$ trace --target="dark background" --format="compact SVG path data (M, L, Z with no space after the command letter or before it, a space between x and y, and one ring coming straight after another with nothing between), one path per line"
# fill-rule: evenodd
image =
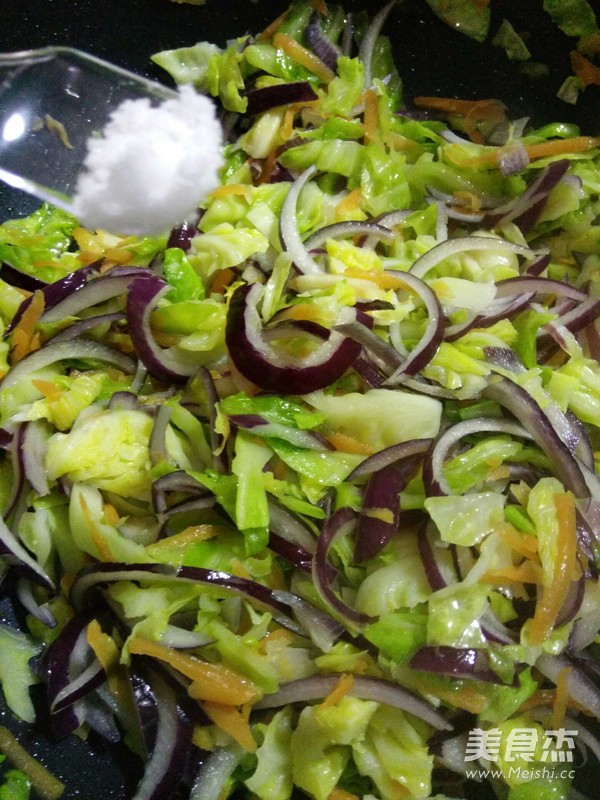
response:
M544 62L549 68L548 76L535 80L523 76L502 49L473 41L439 21L423 0L406 0L393 9L383 30L393 42L398 68L403 79L406 106L416 94L450 96L472 99L496 97L506 102L510 118L529 117L533 125L559 121L578 123L583 134L600 136L600 87L588 87L575 106L560 101L555 94L570 72L569 51L575 43L554 27L542 8L542 0L491 0L493 15L492 36L503 18L509 19L517 31L528 35L527 42L534 61ZM167 0L0 0L0 49L7 51L40 47L50 44L74 46L169 84L169 77L149 60L158 50L190 45L205 39L222 46L227 40L249 32L258 32L288 6L287 0L206 0L205 6L182 5ZM132 757L127 763L119 762L109 748L97 743L91 756L87 746L75 737L60 743L50 743L45 735L43 722L32 730L16 724L0 707L0 722L18 730L22 742L70 784L63 800L126 800L131 797L139 766ZM35 209L39 201L0 185L0 220L20 216ZM343 7L350 9L368 8L374 14L384 3L370 0L349 0ZM14 613L6 599L0 606L0 621L14 622ZM481 788L473 796L483 800Z

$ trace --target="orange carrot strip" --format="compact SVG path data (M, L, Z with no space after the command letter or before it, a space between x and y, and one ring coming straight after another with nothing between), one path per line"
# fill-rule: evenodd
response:
M584 85L600 85L600 67L595 65L581 53L576 50L570 52L571 67L575 75L582 81Z
M129 651L133 654L147 655L167 663L193 681L188 690L191 697L198 700L215 702L227 705L240 705L257 700L262 694L252 682L225 666L204 661L188 653L183 653L154 641L139 637L130 640Z
M80 503L83 517L88 528L93 542L97 549L102 561L109 562L114 560L112 552L97 526L95 521L90 512L87 504L84 498L80 496Z
M230 268L224 268L218 271L210 287L210 293L222 293L235 277L235 271Z
M215 725L228 734L247 752L253 753L256 749L257 745L253 737L247 716L235 707L221 703L209 702L204 702L202 706L207 715Z
M327 441L337 450L343 452L361 455L371 455L377 450L373 446L359 441L353 437L343 433L337 432L332 432L324 434Z
M327 800L359 800L358 796L354 794L342 789L336 786L330 793L327 798Z
M489 571L483 574L480 580L484 583L498 585L519 583L530 584L539 584L542 579L542 571L540 566L528 560L527 560L518 565Z
M320 705L325 708L336 705L338 701L348 694L352 690L354 682L354 676L351 674L342 674L333 689L323 700Z
M279 29L289 14L290 9L287 9L274 20L260 33L256 37L258 41L266 41L272 38Z
M279 142L286 142L291 139L294 133L294 121L297 113L305 108L315 107L319 102L315 100L308 100L289 104L287 107L283 117L279 132Z
M364 270L355 268L347 268L344 272L345 277L362 279L370 281L383 289L408 289L407 285L401 277L397 277L383 271Z
M108 686L111 693L119 703L120 707L128 709L133 715L135 711L129 688L129 682L124 668L120 663L120 652L111 636L103 632L98 621L94 619L87 626L86 635L88 643L106 673Z
M576 519L574 497L569 493L561 493L554 496L558 524L557 549L551 580L543 588L539 596L531 623L530 636L532 644L541 644L551 632L572 581L575 576L577 548Z
M524 146L530 161L538 159L577 153L600 147L600 137L579 136L566 139L554 139ZM453 151L446 150L446 157L454 166L463 167L496 165L501 154L501 147L487 152L481 156L469 158L457 158Z
M40 379L35 379L30 382L46 397L56 399L63 393L53 382Z
M103 507L103 511L106 522L114 527L119 523L120 517L119 513L113 505L109 503L104 503Z
M225 196L242 196L246 198L249 196L250 187L244 184L234 183L236 184L224 184L219 186L210 193L210 198L213 199Z
M329 83L335 76L332 70L318 57L294 39L286 34L277 31L273 37L273 43L275 47L282 50L291 58L317 76L324 83Z
M45 301L44 296L41 290L37 290L33 293L31 301L13 330L11 340L12 347L11 356L12 364L19 361L30 352L39 348L40 342L35 330L37 324L45 309Z
M496 527L496 531L499 537L515 551L526 558L534 558L537 554L537 538L530 534L520 533L511 523L506 522Z
M360 208L362 200L362 193L360 188L355 188L346 195L336 206L335 211L336 219L344 220Z
M329 10L325 1L326 0L312 0L311 4L313 9L325 17L329 16Z
M364 113L363 117L364 129L364 137L367 142L371 142L375 141L379 138L378 131L378 100L377 93L371 89L367 89L364 93Z
M219 534L221 530L219 526L208 524L200 524L193 526L189 526L179 533L162 539L148 546L147 551L152 555L173 549L177 549L192 544L210 539Z

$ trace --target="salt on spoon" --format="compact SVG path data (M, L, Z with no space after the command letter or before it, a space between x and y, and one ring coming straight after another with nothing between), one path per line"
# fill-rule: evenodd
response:
M218 183L218 171L223 162L221 150L223 138L212 99L200 94L188 85L178 90L167 87L84 52L69 47L51 46L40 49L0 54L0 181L78 216L89 229L105 228L116 234L150 235L162 233L196 215L197 207Z
M92 229L105 229L116 234L157 235L194 217L200 202L219 185L219 171L223 165L223 134L212 99L195 91L190 85L180 87L175 97L153 106L148 98L126 100L113 111L101 135L88 139L87 152L73 198L73 211L83 225Z

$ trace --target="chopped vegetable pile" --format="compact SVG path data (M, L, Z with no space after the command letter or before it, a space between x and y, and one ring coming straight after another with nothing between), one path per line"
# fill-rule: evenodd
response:
M53 737L96 735L130 750L140 778L132 799L389 800L497 796L510 800L570 797L583 761L600 757L598 669L600 610L599 566L600 316L600 140L560 122L532 130L527 120L511 120L499 99L405 98L385 31L395 10L391 3L373 17L300 0L263 32L233 40L223 48L204 42L153 57L174 79L218 100L227 137L220 183L191 221L153 238L85 228L73 217L46 204L32 216L0 225L0 370L0 555L5 572L3 587L27 611L27 631L0 626L0 678L6 703L21 721L48 715ZM35 706L28 688L42 683L45 711Z

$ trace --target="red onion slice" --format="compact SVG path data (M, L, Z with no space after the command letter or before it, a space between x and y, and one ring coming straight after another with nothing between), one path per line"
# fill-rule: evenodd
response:
M336 539L351 533L356 529L356 516L350 508L345 507L337 510L325 523L317 540L312 565L312 572L313 582L318 593L322 599L332 611L334 615L340 617L349 628L360 630L371 621L371 616L358 612L347 604L337 595L332 586L332 573L329 558L329 551Z
M317 11L313 11L310 17L306 32L307 41L316 56L320 59L334 72L337 70L337 62L342 52L325 34L321 28L319 14Z
M349 220L348 221L333 223L318 229L304 241L304 247L309 251L319 248L328 240L337 238L361 236L367 236L388 241L393 239L396 235L389 227L385 227L384 224L371 221Z
M546 202L549 192L563 178L569 167L569 159L562 159L551 163L543 169L526 190L521 195L505 204L496 208L487 215L485 222L491 228L499 227L511 221L518 226L523 233L527 233L537 220Z
M443 473L445 463L457 443L466 436L478 433L504 433L523 438L532 439L533 437L524 426L512 421L493 418L478 418L457 423L449 427L438 436L425 458L423 466L423 480L427 496L451 495L452 491Z
M398 530L401 516L399 495L417 471L423 459L423 454L417 454L391 464L373 473L366 486L358 521L355 549L355 558L358 563L363 563L378 554Z
M98 277L93 276L77 290L68 295L43 313L40 319L42 323L58 322L71 316L76 316L82 311L96 305L123 294L133 279L142 276L153 275L147 268L139 267L130 267L126 268L116 268Z
M132 800L159 800L171 794L174 788L180 784L192 743L192 725L180 711L174 691L164 681L154 678L153 683L157 700L157 729L153 748L149 759L146 763L144 773Z
M37 584L53 592L55 588L54 582L46 572L41 567L33 556L15 536L6 524L4 520L0 517L0 557L8 566L13 567L19 571L27 578Z
M233 362L242 375L262 389L287 394L305 394L328 387L342 376L352 364L360 352L360 345L335 330L330 335L327 340L317 347L307 356L300 358L280 354L271 347L266 339L257 307L264 288L259 284L246 284L237 288L231 297L226 326L226 344ZM336 325L356 320L358 314L354 308L344 307L340 313Z
M277 84L253 89L246 93L247 105L245 113L249 116L258 115L272 108L299 102L310 102L318 99L318 96L308 81L298 81L294 82Z
M364 85L366 89L370 89L373 81L372 69L375 50L378 38L385 23L392 9L396 4L396 0L392 0L379 10L371 20L364 34L360 44L358 58L363 65L364 75Z
M230 422L235 426L244 430L254 432L257 436L279 438L302 448L321 451L333 449L332 445L322 436L309 430L298 429L290 426L272 422L258 414L237 414L228 416Z
M410 667L416 670L429 672L455 678L464 678L494 683L502 683L499 677L489 666L486 657L482 652L472 648L459 648L448 646L423 646L413 655L410 661Z
M135 278L129 285L127 296L127 316L129 331L134 348L139 359L153 376L166 383L185 381L198 370L200 365L188 362L172 348L164 349L157 344L150 325L150 315L161 297L171 289L160 279L148 276Z
M151 583L170 582L212 586L232 592L269 609L275 621L284 627L300 635L304 633L289 616L287 607L275 599L274 591L252 580L233 575L222 571L210 570L198 567L185 567L175 568L168 564L155 563L130 564L115 562L100 562L80 570L71 588L70 599L73 606L77 609L83 609L89 602L89 591L106 584L122 581L137 581Z
M507 378L498 378L489 383L484 390L485 396L496 401L513 414L527 432L527 436L534 439L553 464L555 472L566 488L570 489L577 498L582 499L590 497L590 486L586 480L585 467L580 464L560 437L552 423L539 405L526 390ZM598 491L598 479L593 480L589 477L594 489Z
M297 215L297 209L299 197L303 188L317 172L316 166L312 165L301 173L291 185L282 206L280 218L280 238L283 249L288 252L296 268L303 274L316 274L324 272L308 252L303 242L298 228Z
M402 364L386 379L386 384L393 385L401 375L413 375L422 370L429 362L439 347L443 337L443 312L436 295L424 281L410 272L406 273L391 270L387 273L405 282L411 292L417 295L424 305L428 315L428 322L424 333L421 339L410 352Z
M352 696L397 708L425 721L437 730L444 731L453 730L452 726L445 717L430 704L398 685L383 679L361 676L353 676L353 682L348 694ZM255 709L271 709L295 703L305 703L322 699L332 692L339 680L340 675L330 674L299 679L285 684L278 692L266 695L254 705Z
M411 274L421 279L432 269L447 258L463 252L483 250L502 250L529 259L534 258L536 254L529 248L524 246L515 244L506 240L490 236L467 236L446 240L434 246L415 261L410 270Z
M82 359L101 362L110 364L126 373L134 373L136 366L135 361L125 354L99 342L83 339L72 341L67 341L49 344L30 354L13 366L0 382L0 390L14 386L20 381L35 372L59 361Z

